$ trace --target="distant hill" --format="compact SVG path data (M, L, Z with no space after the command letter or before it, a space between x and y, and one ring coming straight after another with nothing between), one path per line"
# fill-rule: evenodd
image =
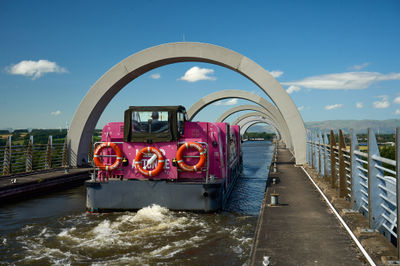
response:
M400 127L400 119L390 119L388 120L331 120L311 122L305 122L306 128L318 131L326 131L342 129L346 133L353 129L358 133L366 133L368 128L372 128L377 134L393 134L396 127ZM249 131L252 132L258 132L266 130L264 126L260 125L256 125L251 127Z
M377 134L393 134L396 127L400 127L400 119L391 119L387 120L332 120L313 122L306 122L305 124L308 129L321 130L321 131L334 130L342 129L344 132L348 132L353 129L358 133L366 133L368 128L372 128Z

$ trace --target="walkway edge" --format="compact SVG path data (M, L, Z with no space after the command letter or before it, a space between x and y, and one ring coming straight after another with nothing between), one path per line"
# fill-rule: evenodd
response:
M372 259L351 230L336 210L323 192L308 173L304 168L302 165L301 168L303 171L308 177L315 187L317 189L324 199L324 200L336 216L337 218L344 227L353 240L356 244L359 249L367 260L372 266L376 266L376 265Z

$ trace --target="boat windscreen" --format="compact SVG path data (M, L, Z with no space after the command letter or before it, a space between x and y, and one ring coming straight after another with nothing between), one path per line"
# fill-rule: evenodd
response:
M168 131L169 127L168 120L168 111L133 111L132 114L132 134L143 133L160 133Z
M183 129L184 121L186 121L185 110L183 106L132 106L127 110L125 111L124 126L124 142L164 142L177 141L180 134L183 134Z

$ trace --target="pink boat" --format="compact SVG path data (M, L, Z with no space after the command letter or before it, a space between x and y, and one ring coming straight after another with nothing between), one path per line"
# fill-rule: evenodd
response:
M91 180L86 182L87 194L87 210L94 211L136 210L153 204L157 204L172 210L192 210L209 212L223 209L242 168L240 131L238 125L231 126L227 123L193 122L187 121L186 109L182 106L150 106L146 107L131 107L125 111L124 122L110 122L103 128L101 142L95 144L94 160L96 169Z

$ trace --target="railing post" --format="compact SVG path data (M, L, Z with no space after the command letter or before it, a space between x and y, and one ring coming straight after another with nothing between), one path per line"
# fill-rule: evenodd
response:
M313 137L314 153L314 169L315 169L317 173L318 171L318 155L317 138L317 134L318 133L314 132Z
M308 155L307 153L308 159L308 164L311 165L311 143L310 132L308 129L307 134L308 141L307 143L308 147L307 145L308 151L307 149Z
M50 169L51 167L52 150L52 136L49 136L47 147L46 153L45 164L45 169Z
M396 152L395 156L396 164L396 201L397 209L396 207L397 221L397 232L396 230L397 236L397 254L399 260L400 258L400 234L399 236L400 228L400 218L399 220L400 214L400 165L400 161L399 163L400 157L400 129L396 127Z
M357 210L359 211L362 205L362 194L361 190L364 188L360 185L361 180L359 167L362 168L362 164L358 161L357 160L358 156L354 153L356 150L359 151L359 149L357 137L355 132L352 128L351 133L351 145L350 149L351 163L351 179L352 177L351 186L352 186L351 193L351 199L352 209Z
M323 134L324 133L320 132L320 138L321 154L321 168L320 175L321 177L325 177L325 170L326 166L325 155L325 147L324 143Z
M312 168L315 168L314 157L314 139L313 135L314 135L312 131L311 132L311 164Z
M329 156L328 155L328 148L327 148L329 144L328 138L326 132L325 132L323 137L324 143L324 166L325 164L324 172L324 178L327 179L328 179L329 173L329 171L328 166L329 168L328 160Z
M321 133L320 131L317 135L318 141L318 173L320 177L322 173L321 168L321 157L322 159L321 152Z
M66 136L64 143L62 157L62 167L68 168L69 166L69 157L68 155L69 151L68 144L68 140Z
M11 149L12 145L11 140L12 142L12 138L10 135L6 143L6 146L4 152L3 169L3 175L10 175L11 173Z
M312 137L313 141L312 139L313 145L313 168L316 169L317 169L317 154L316 139L316 134L314 131Z
M307 128L306 141L306 149L307 163L309 164L311 163L310 156L310 132Z
M30 137L27 149L26 156L26 172L31 172L33 167L32 168L33 160L33 136L30 136Z
M383 201L379 195L379 188L378 184L385 186L384 182L377 177L377 175L384 176L383 171L376 168L375 165L381 166L380 162L374 160L374 157L379 157L380 155L379 150L373 130L369 128L368 131L368 207L369 227L373 229L377 229L380 224L381 216L380 218L381 212L379 212L380 206L383 202Z
M339 157L339 197L346 197L347 192L347 188L345 164L344 152L343 151L346 147L344 140L343 134L341 128L339 131L339 153L338 151Z
M332 188L336 188L337 187L337 183L336 164L336 156L335 152L336 142L333 130L331 130L330 133L330 150L331 160L330 164L331 168L331 186Z

